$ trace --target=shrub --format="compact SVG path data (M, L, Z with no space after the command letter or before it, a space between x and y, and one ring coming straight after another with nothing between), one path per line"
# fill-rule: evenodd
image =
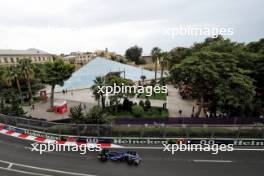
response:
M83 121L82 122L83 115L84 115L82 111L82 106L80 105L78 105L70 108L70 112L69 116L73 119L74 122L78 123L82 123Z
M131 110L133 103L132 101L129 101L126 97L123 102L123 109L127 111L131 111Z
M92 124L100 124L104 123L102 108L100 106L96 105L95 107L94 105L86 115L86 122Z
M132 107L132 114L136 117L141 117L144 112L143 106L142 108L140 105L135 105L133 106Z
M144 110L144 105L145 105L143 101L141 100L140 100L139 104Z
M145 110L149 110L151 107L151 103L149 99L148 98L145 102Z
M140 59L134 63L137 65L142 65L146 64L146 61L142 59Z

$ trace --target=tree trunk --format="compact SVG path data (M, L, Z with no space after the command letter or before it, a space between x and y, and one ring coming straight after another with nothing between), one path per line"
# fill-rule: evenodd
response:
M21 101L21 103L23 103L23 99L22 94L20 83L18 78L16 76L15 80L16 78L16 82L19 93Z
M28 73L26 73L27 84L28 88L29 100L29 104L31 104L33 95L32 96L31 83L30 82Z
M162 64L161 73L161 77L162 85L164 85L163 77L164 71L164 66L165 66L163 62Z
M201 96L200 101L200 105L196 114L196 117L199 117L201 112L204 107L204 100L203 96Z
M53 85L51 86L51 90L50 103L50 110L54 109L53 108L54 102L54 95L55 85Z
M164 66L164 64L162 64L161 73L161 80L163 78Z
M103 93L101 96L102 109L104 110L105 108L105 99Z
M1 112L4 108L4 100L5 99L1 98L0 108Z
M158 59L156 57L155 64L155 84L157 80L157 63Z

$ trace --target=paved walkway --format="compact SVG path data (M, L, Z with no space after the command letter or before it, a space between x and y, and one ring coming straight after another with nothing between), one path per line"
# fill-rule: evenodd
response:
M179 93L179 89L174 88L172 85L168 85L168 94L167 99L169 114L170 117L190 117L192 113L193 101L191 100L183 100ZM180 109L182 112L182 114L180 116L179 111Z
M168 88L168 92L167 101L159 100L149 100L151 101L151 105L157 107L163 107L163 104L166 103L169 111L170 117L190 117L192 113L193 101L191 100L183 100L181 96L179 94L179 90L175 88L171 85L169 85ZM71 107L78 105L81 103L82 105L86 104L86 109L87 111L93 106L98 104L99 103L95 100L92 92L91 89L81 89L79 90L73 90L63 94L62 92L57 92L54 96L55 100L67 100L68 104L68 110ZM36 109L32 110L31 107L26 106L22 108L27 112L27 115L31 115L33 117L46 119L50 121L51 120L56 120L68 118L69 112L69 111L62 115L49 112L46 111L49 107L49 101L45 103L41 102L35 104L35 108ZM133 98L129 99L132 100L137 103L141 100L145 101L145 99ZM180 115L178 110L182 110L182 114ZM48 96L50 96L49 93Z
M89 90L88 88L86 89L82 89L74 90L66 91L68 92L64 94L61 92L56 92L54 96L56 98L54 99L68 100L82 102L97 104L97 101L96 101L92 92L90 88Z
M66 95L66 93L64 94L60 92L56 93L55 94L55 99L69 100L74 101L82 102L94 104L95 105L99 103L94 99L94 96L91 90L92 89L81 89L79 90L68 91ZM160 100L150 100L152 106L161 107L164 105L162 104L167 102L166 101ZM139 103L140 100L146 101L144 100L146 99L134 98L130 98L130 100L135 102Z
M65 119L69 118L69 112L71 107L79 105L81 103L81 104L83 108L86 107L86 110L88 110L94 105L90 103L86 103L76 101L67 100L68 107L68 111L66 113L62 114L60 114L52 112L47 112L48 108L49 110L50 103L49 101L45 102L40 102L33 105L35 106L34 110L29 106L23 106L23 108L26 113L26 115L31 116L35 118L41 119L45 119L49 121L51 121ZM85 104L85 106L83 105Z

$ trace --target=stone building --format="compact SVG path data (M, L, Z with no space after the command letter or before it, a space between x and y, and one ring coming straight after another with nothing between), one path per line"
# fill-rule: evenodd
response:
M52 61L53 59L53 55L49 53L33 48L29 48L31 49L24 50L20 50L4 49L0 49L0 65L13 65L17 64L20 59L27 58L32 60L32 63L43 63L47 61Z
M71 64L82 65L87 63L95 57L96 56L92 53L88 52L72 52L68 55L64 55L63 57L64 61L71 63Z

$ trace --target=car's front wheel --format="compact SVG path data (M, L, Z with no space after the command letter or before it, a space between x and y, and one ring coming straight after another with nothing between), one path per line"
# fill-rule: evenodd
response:
M102 155L100 156L99 157L100 161L104 162L108 160L107 156L106 155Z
M134 165L139 166L140 162L140 160L134 160Z

